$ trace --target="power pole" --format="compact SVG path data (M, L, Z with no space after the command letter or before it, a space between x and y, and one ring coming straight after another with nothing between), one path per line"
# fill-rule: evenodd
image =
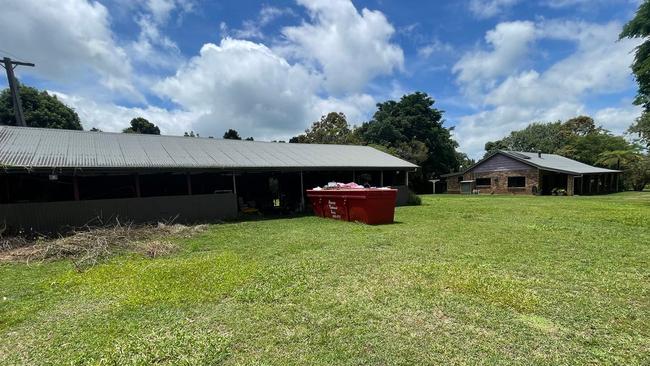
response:
M14 75L14 68L17 66L27 66L34 67L36 64L31 63L16 61L11 59L7 57L3 57L3 67L5 68L12 97L12 100L15 114L16 122L17 126L27 126L24 118L20 96L19 91L19 86L17 81Z

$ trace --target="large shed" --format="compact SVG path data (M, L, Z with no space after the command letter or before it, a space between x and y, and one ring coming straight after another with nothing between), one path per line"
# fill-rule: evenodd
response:
M448 193L532 194L548 195L557 192L563 192L569 195L579 194L583 195L616 192L620 171L591 166L559 155L536 152L496 151L463 171L441 176L446 180Z
M367 146L278 143L168 136L95 132L4 126L0 126L0 225L49 230L68 225L77 226L98 218L107 219L117 216L125 220L146 221L175 218L180 221L214 220L236 216L239 210L295 212L305 208L305 189L326 184L330 181L353 181L378 186L395 186L405 193L409 172L417 169L415 165Z

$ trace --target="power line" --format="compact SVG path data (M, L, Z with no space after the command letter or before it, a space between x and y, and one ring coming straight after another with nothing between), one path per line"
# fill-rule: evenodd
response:
M0 52L4 53L5 54L14 58L15 59L20 60L25 59L13 53L6 50L0 48Z

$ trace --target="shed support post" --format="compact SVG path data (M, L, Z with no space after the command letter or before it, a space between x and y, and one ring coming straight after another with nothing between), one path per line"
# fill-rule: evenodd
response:
M232 174L233 191L233 192L236 197L237 195L236 180L236 176L234 172Z
M383 187L384 187L384 172L382 169L380 172L380 186Z
M566 192L568 196L573 196L574 194L574 187L575 177L569 174L567 176L567 187Z
M300 171L300 189L301 205L300 210L303 211L305 210L305 193L304 188L303 173L304 172Z
M409 173L410 172L406 171L405 178L405 184L407 187L408 189L409 181Z
M356 182L356 172L354 169L352 172L352 182Z
M139 198L141 197L141 190L140 183L140 179L138 174L137 173L134 177L135 189L136 197Z
M80 199L79 187L78 180L77 176L73 176L73 189L74 197L75 201L79 201Z
M190 173L187 173L186 175L187 189L188 195L192 195L192 190L191 177Z
M615 192L619 192L619 179L620 173L615 173Z

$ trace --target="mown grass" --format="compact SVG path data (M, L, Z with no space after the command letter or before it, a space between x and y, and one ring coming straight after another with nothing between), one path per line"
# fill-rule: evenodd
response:
M68 261L0 265L0 364L103 364L108 365L197 364L650 364L650 193L627 193L595 197L424 196L423 206L398 208L394 225L373 226L307 217L215 225L195 237L176 239L182 250L168 257L152 259L136 254L120 255L79 274Z

